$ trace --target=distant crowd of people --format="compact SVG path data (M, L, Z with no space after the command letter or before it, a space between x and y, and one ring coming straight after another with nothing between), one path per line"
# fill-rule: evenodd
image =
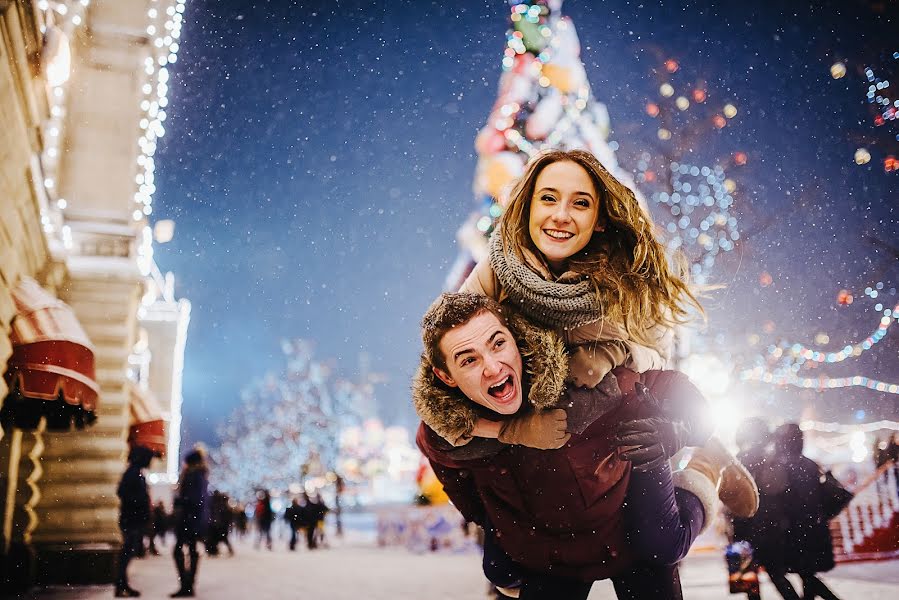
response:
M174 535L173 555L180 586L170 597L193 597L200 554L197 543L202 543L208 556L218 556L223 544L231 557L235 552L230 537L232 533L243 539L248 533L251 514L256 528L255 548L259 548L264 543L269 550L273 549L272 528L277 516L269 491L260 491L249 510L246 505L232 502L227 495L219 491L208 492L208 469L203 449L195 449L186 455L175 493L171 513L162 501L152 502L143 472L155 456L151 450L137 446L130 451L127 468L122 477L118 489L121 509L119 522L123 539L114 592L115 597L140 597L140 592L131 587L128 578L128 566L133 558L159 554L159 548L165 545L169 532ZM299 534L305 532L307 547L311 550L325 545L324 520L329 510L319 494L311 496L305 492L291 501L283 516L290 529L289 549L295 551Z

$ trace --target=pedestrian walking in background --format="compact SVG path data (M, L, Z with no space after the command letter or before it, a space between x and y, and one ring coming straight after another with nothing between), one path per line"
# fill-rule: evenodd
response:
M233 520L238 539L243 540L247 533L248 525L248 517L246 511L247 509L246 505L241 503L236 506L233 510Z
M732 517L734 542L746 541L753 549L753 569L757 575L759 565L764 568L775 587L786 600L798 600L794 589L786 577L787 573L783 551L785 517L782 495L787 484L782 468L775 467L771 450L772 434L766 421L760 418L745 420L736 431L736 442L739 448L738 460L746 467L758 485L760 498L758 512L751 518ZM757 578L747 593L750 598L759 598Z
M840 600L818 577L817 573L829 571L835 566L832 539L824 507L824 497L822 491L822 471L818 464L802 455L804 439L802 431L797 424L790 423L779 427L775 433L775 476L784 478L785 485L778 498L781 503L786 527L782 544L784 561L787 571L799 574L803 585L803 600L812 600L817 597L827 600ZM790 596L781 592L785 599L791 600Z
M227 547L230 556L234 556L234 550L229 538L233 515L229 503L228 496L219 491L214 491L211 497L210 506L210 520L206 548L207 553L211 556L217 556L219 553L218 545L223 543Z
M286 509L284 517L289 527L290 531L289 550L295 552L298 538L298 531L303 525L303 507L299 503L298 499L294 497L290 506Z
M316 493L310 505L310 513L311 515L313 535L317 546L327 547L325 536L324 520L330 509L322 498L320 493Z
M193 597L199 557L197 543L206 532L209 518L208 473L204 452L200 449L195 449L185 456L185 464L180 476L174 503L174 527L176 539L173 554L180 581L180 589L169 597ZM190 562L186 561L185 551Z
M154 547L155 545L155 539L159 537L159 546L165 546L165 539L169 526L169 521L170 517L166 510L164 503L162 501L158 501L153 509L152 520Z
M268 549L272 551L272 540L271 529L274 519L274 512L271 505L271 498L268 490L257 493L258 498L255 509L255 518L258 536L255 547L259 548L264 537Z
M148 487L142 471L150 465L155 452L140 446L135 446L129 453L128 466L121 478L117 491L120 502L120 514L119 523L123 540L120 554L114 594L115 597L139 597L140 592L130 587L128 582L127 569L131 560L143 547L144 534L151 520L151 504Z

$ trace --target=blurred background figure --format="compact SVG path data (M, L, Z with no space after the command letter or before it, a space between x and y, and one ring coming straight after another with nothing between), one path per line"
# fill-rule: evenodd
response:
M818 577L817 573L829 571L835 566L833 545L824 508L821 482L822 470L818 464L802 455L804 440L803 433L797 424L788 423L775 430L774 450L778 478L783 477L785 485L779 496L786 526L782 545L785 564L788 571L799 574L802 580L804 600L812 600L817 597L827 600L840 600ZM779 588L784 598L790 598ZM799 598L793 590L794 598Z
M230 531L233 519L233 515L229 503L228 496L218 490L212 493L210 504L210 520L206 546L207 555L216 556L220 553L218 548L219 544L223 544L227 547L230 556L234 556L234 550L229 538Z
M752 518L732 517L734 542L748 542L752 549L752 563L745 590L749 598L759 598L758 575L759 566L764 568L772 582L786 600L799 600L787 578L782 546L783 540L783 508L780 499L785 484L782 477L778 480L772 462L771 433L767 422L761 418L752 418L744 421L737 429L735 435L739 450L738 457L756 481L759 489L759 509Z
M327 547L325 532L325 519L330 509L324 501L320 493L316 492L310 505L310 510L314 540L317 546Z
M196 448L185 456L185 464L180 476L174 502L174 527L176 539L173 554L180 582L180 589L169 597L193 597L199 557L197 542L201 540L207 529L209 519L208 470L203 449ZM185 549L189 562L185 560Z
M285 511L284 517L289 527L290 531L289 550L295 552L297 543L299 529L303 527L304 506L301 506L297 498L293 498L291 504Z
M264 537L267 549L272 550L272 538L271 529L274 519L274 512L271 505L271 498L269 492L266 490L257 493L257 500L255 508L255 518L257 529L257 539L255 545L256 549L260 547Z
M165 546L165 539L170 526L170 516L167 512L164 503L160 500L154 505L152 513L152 528L151 547L156 548L156 540L158 537L160 546Z
M232 509L234 526L238 539L243 540L246 535L248 528L248 517L246 512L247 508L245 504L239 503Z
M114 593L115 597L138 597L141 593L131 588L128 582L127 569L132 558L141 552L145 533L151 520L151 504L148 487L142 470L148 467L154 455L153 451L141 446L134 446L129 453L128 466L122 476L117 491L120 502L120 513L119 524L122 534L122 544Z

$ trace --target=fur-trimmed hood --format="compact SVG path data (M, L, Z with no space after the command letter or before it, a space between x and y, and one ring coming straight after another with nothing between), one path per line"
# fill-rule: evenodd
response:
M523 368L522 381L523 393L526 403L538 411L556 406L564 389L568 371L568 355L562 338L555 331L535 326L522 317L507 312L507 323L522 355ZM453 442L469 436L481 414L481 407L464 396L458 388L451 388L437 378L427 357L422 355L420 364L412 381L412 396L415 409L421 420L443 438Z

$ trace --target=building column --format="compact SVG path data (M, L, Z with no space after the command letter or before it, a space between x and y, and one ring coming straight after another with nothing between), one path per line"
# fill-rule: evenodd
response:
M142 280L138 259L146 255L147 230L143 214L135 210L140 148L138 144L147 77L146 60L153 55L148 12L164 11L165 7L139 0L95 0L88 6L84 27L72 38L73 56L57 176L58 195L67 202L63 215L67 254L67 277L58 288L58 296L72 307L94 347L97 382L100 387L96 424L84 431L45 434L40 485L41 498L35 509L39 521L31 537L38 561L38 583L112 583L120 544L117 485L125 466L129 417L126 381L135 334Z
M32 532L38 521L34 508L41 496L37 485L42 473L40 458L44 447L42 437L44 420L36 431L25 431L13 428L0 443L0 467L5 475L0 480L0 505L2 509L3 528L0 537L1 551L4 558L0 575L0 584L11 591L20 592L28 588L35 578L36 566L34 554L30 544Z
M30 537L38 557L38 582L43 583L107 583L112 581L121 540L118 524L119 502L116 493L118 482L125 466L126 438L129 422L129 400L126 388L128 357L133 346L141 279L133 260L126 257L75 257L69 261L69 278L60 289L60 298L73 308L94 346L97 378L100 390L96 424L83 431L44 434L43 473L40 482L40 499L36 507L38 525Z

